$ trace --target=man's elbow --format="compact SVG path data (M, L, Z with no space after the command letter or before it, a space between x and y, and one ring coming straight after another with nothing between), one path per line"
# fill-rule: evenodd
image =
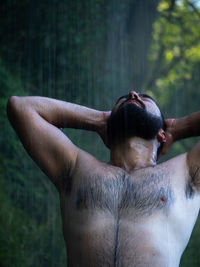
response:
M7 102L7 111L13 109L14 105L15 107L17 102L18 97L16 96L10 96Z
M8 119L9 119L11 123L15 117L16 119L16 115L20 112L21 107L22 109L22 104L20 98L21 97L16 96L12 96L10 97L9 98L7 104L7 113Z
M18 104L18 98L20 98L16 96L12 96L10 97L9 98L7 104L7 113L9 113L14 110L15 110Z
M15 105L16 105L17 102L19 97L17 96L10 96L7 103L7 109L13 107Z

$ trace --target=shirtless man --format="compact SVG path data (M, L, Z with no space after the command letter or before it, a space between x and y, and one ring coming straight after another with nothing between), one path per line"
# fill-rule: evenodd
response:
M200 205L200 143L196 144L190 151L163 163L157 165L157 148L164 143L161 155L166 152L169 147L177 139L200 135L200 112L193 113L184 118L163 120L160 110L154 101L146 95L132 91L118 100L111 113L98 111L74 104L49 98L37 97L19 97L13 96L9 99L7 108L9 119L25 148L32 158L46 174L54 184L59 192L62 215L64 237L67 245L68 267L105 267L109 266L118 267L178 267L181 256L188 242L197 217ZM63 127L96 131L110 149L110 163L102 162L73 144L59 128Z

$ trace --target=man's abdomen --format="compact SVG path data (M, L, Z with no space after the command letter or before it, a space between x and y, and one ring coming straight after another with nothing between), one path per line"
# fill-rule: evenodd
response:
M165 239L169 232L153 232L150 223L145 222L142 220L136 223L132 222L127 219L119 219L118 221L109 214L98 212L92 213L86 212L76 216L76 221L72 219L70 223L68 221L66 230L67 232L67 241L66 239L69 266L104 267L110 266L115 267L133 267L144 266L161 267L178 266L175 261L171 265L170 253L165 248L166 241Z

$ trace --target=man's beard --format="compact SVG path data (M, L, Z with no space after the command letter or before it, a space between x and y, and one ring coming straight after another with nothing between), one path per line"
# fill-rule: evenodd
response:
M128 138L133 137L139 137L147 140L151 140L155 138L158 132L162 127L163 122L161 117L152 114L147 111L145 107L143 109L135 104L130 103L122 106L118 108L117 112L112 113L107 122L107 126L108 142L111 144L120 142Z

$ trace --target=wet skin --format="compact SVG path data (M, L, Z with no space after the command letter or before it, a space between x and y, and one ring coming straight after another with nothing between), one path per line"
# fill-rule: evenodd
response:
M111 158L110 163L103 163L84 151L75 146L58 127L64 127L97 131L104 141L102 127L105 127L105 113L67 102L41 97L13 97L9 98L7 109L9 120L17 133L24 147L32 158L54 184L59 191L63 225L63 231L66 242L68 266L92 267L107 266L136 267L140 266L163 267L175 267L179 265L180 258L188 242L197 217L200 205L200 141L190 151L161 164L156 164L156 153L158 144L166 138L161 128L154 140L150 141L143 140L133 137L116 147L111 147ZM176 138L185 138L196 135L200 135L200 129L196 126L200 124L200 111L180 120L176 124ZM149 98L131 91L128 96L120 98L114 107L113 113L120 105L124 105L128 102L141 107L145 106L146 110L157 116L161 113L153 100Z
M179 265L180 257L188 241L198 213L200 201L199 196L191 187L189 176L187 169L186 154L180 156L164 163L151 167L139 169L129 173L120 168L112 166L108 164L100 162L88 154L85 154L79 157L77 168L71 181L65 180L65 191L60 195L64 234L66 240L69 266L122 266L126 267L147 266L159 266L174 267ZM85 164L85 157L88 157L88 165ZM177 164L181 166L179 172L176 168ZM190 214L189 218L185 215Z

